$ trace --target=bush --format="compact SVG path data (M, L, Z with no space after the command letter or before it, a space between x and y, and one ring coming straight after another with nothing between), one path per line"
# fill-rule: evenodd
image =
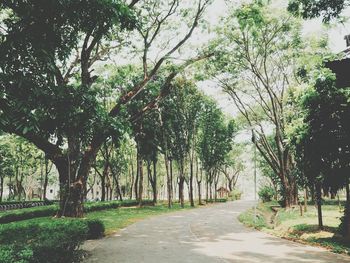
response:
M89 220L85 220L87 224L88 230L88 234L87 239L98 239L104 237L105 227L101 220L95 219L87 219Z
M340 218L341 222L338 228L338 232L343 236L345 237L349 235L347 225L349 224L350 218L350 205L348 204L345 205L344 215Z
M39 263L43 262L52 263L67 262L67 263L76 261L81 255L79 248L81 244L85 241L89 233L88 223L83 220L51 219L39 223L31 222L11 223L0 226L0 263L10 263L14 262L31 263Z
M57 213L58 207L57 205L51 205L49 206L35 207L31 208L27 208L2 212L0 212L0 224L2 224L19 221L42 217L49 217L53 216ZM116 201L94 202L88 202L84 204L84 212L88 213L89 212L105 210L109 209L113 209L121 207L126 207L135 206L139 203L135 200L126 200L124 201ZM142 205L148 205L153 204L152 200L144 200Z
M30 219L40 217L49 217L55 215L58 209L58 205L51 205L49 206L36 207L30 208L26 208L18 210L14 210L2 212L0 214L0 223L3 224L18 221Z
M230 199L230 200L234 201L236 200L240 200L241 198L242 192L236 189L235 189L231 191L229 195Z
M260 199L264 202L268 202L272 201L272 200L276 193L274 189L272 187L268 186L265 186L259 190L258 194Z
M205 202L210 203L218 202L217 203L223 202L227 202L227 199L225 198L217 198L216 200L214 199L209 199Z

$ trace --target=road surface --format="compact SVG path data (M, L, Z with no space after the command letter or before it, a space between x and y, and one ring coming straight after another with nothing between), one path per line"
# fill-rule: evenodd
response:
M112 236L99 240L89 241L85 243L84 247L90 255L84 262L89 263L95 262L102 263L179 263L195 262L202 263L223 263L227 262L248 263L283 263L287 262L304 263L337 263L350 262L350 257L334 254L321 248L302 245L247 228L240 223L237 218L239 214L253 205L251 201L235 201L192 210L182 211L150 218L131 225Z

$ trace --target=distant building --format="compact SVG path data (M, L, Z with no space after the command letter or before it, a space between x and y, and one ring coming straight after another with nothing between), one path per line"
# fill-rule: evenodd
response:
M227 188L221 187L220 188L216 190L219 196L219 198L223 198L228 197L228 196L230 192Z

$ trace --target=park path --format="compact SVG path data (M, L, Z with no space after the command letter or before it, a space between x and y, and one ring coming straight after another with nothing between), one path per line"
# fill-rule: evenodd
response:
M133 224L113 235L104 239L86 242L84 246L88 251L90 255L84 262L113 263L184 263L190 262L207 263L228 262L251 263L260 263L264 262L277 263L293 262L298 263L337 263L350 262L350 257L334 254L323 249L299 244L268 235L264 233L246 228L237 220L237 216L243 211L255 204L250 201L235 201L192 210L182 211L150 218Z

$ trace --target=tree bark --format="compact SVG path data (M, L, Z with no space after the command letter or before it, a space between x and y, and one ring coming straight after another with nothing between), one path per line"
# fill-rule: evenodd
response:
M174 197L175 193L174 194L173 183L173 166L172 159L169 159L170 173L170 189L171 187L170 191L171 199ZM172 203L172 200L171 201Z
M83 178L77 177L75 176L76 172L75 167L76 169L76 164L70 163L70 166L67 161L61 159L54 162L57 168L59 173L60 193L60 208L57 214L58 218L63 216L68 217L83 217L84 213L83 212L83 203L84 195Z
M184 208L184 183L185 179L183 175L180 175L179 180L179 199L181 207Z
M344 229L345 231L344 236L349 239L350 239L350 193L349 178L347 178L346 181L346 186L345 184L346 192L346 202L344 214Z
M157 161L155 158L153 161L153 178L152 182L153 198L153 203L156 204L157 202L158 191L157 190Z
M50 172L51 169L49 169L49 161L45 156L45 170L44 179L43 190L43 194L42 198L43 200L47 199L46 195L47 195L48 177L48 176Z
M168 204L168 208L171 208L172 206L172 181L170 169L171 166L169 165L170 161L169 161L167 153L165 154L164 155L164 160L166 169L167 179L167 194Z
M119 182L119 178L116 176L114 176L115 183L117 195L118 196L120 201L123 201L123 199L121 191Z
M208 171L206 174L206 202L210 201L209 200L209 177L208 179L209 175L208 177Z
M304 192L304 212L307 212L308 196L307 193L307 187L305 187Z
M317 204L318 218L318 226L320 230L323 230L323 225L322 208L322 195L321 184L320 182L316 182L316 200Z
M179 178L179 199L181 207L184 208L184 184L185 180L184 171L184 162L182 159L179 163L179 173L180 171Z
M133 196L133 192L134 178L134 168L132 155L131 154L130 161L130 165L131 171L130 169L131 175L130 191L130 194L129 199L131 200Z
M137 145L137 149L136 166L136 176L134 184L135 198L137 200L139 200L138 183L140 175L139 162L140 164L139 160L140 158L139 149Z
M142 206L143 192L143 160L141 155L138 151L138 165L139 175L138 182L139 180L138 191L138 202L139 206Z
M0 202L2 202L3 198L4 179L3 176L0 176Z
M189 196L191 208L192 207L196 206L194 205L193 188L193 178L194 172L193 168L194 170L193 163L193 152L192 155L190 163L190 170L189 187Z

